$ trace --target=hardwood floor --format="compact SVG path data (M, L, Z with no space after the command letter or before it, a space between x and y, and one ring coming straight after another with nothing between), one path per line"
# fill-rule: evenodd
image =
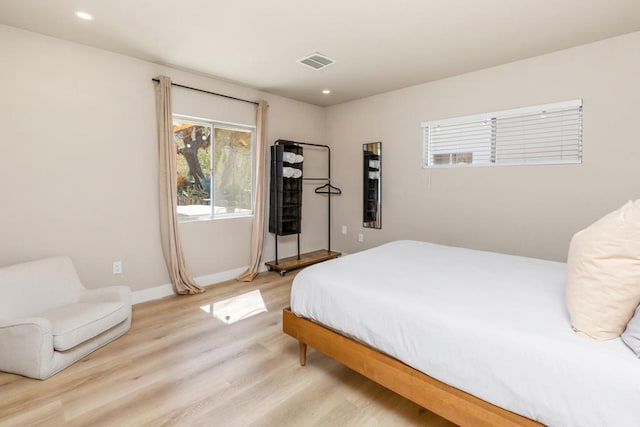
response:
M143 426L376 426L454 426L445 420L376 384L310 348L305 368L299 365L297 342L281 332L282 309L289 305L290 287L295 271L281 278L276 272L262 273L253 283L231 281L209 287L205 294L170 297L133 306L133 327L127 334L45 381L34 380L11 374L0 373L0 426ZM211 315L211 303L256 290L261 292L267 311L229 325Z

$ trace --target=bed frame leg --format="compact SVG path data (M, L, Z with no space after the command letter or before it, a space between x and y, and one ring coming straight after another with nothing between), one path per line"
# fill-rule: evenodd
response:
M307 344L300 341L299 344L299 348L300 364L301 366L305 366L306 364L306 360Z

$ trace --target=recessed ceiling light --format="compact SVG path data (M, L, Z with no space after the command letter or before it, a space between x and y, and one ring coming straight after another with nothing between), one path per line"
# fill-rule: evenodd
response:
M80 11L76 11L75 14L78 18L85 20L93 20L94 18L92 15L86 12Z
M331 92L330 90L326 89L322 90L322 93L325 94L330 94Z

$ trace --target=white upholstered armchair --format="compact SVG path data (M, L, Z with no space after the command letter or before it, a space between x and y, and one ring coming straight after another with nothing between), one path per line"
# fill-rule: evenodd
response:
M0 371L18 374L37 379L45 379L127 332L131 324L131 290L125 286L115 286L89 290L82 285L69 257L54 257L0 268Z

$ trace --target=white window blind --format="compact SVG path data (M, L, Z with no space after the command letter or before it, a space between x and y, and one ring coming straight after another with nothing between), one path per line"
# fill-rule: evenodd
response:
M506 165L582 163L582 99L564 102L495 112L421 123L424 130L424 168L439 167Z

